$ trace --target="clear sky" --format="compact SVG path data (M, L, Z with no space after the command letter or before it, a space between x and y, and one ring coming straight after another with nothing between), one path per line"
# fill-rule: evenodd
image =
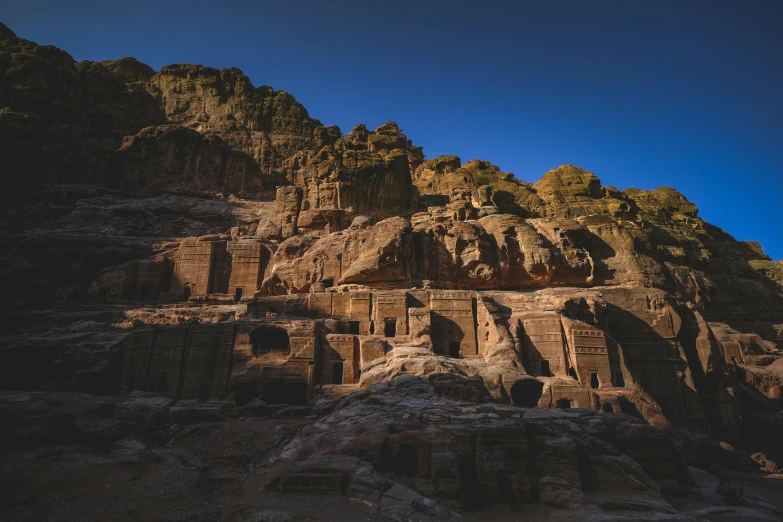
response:
M582 1L404 0L211 2L164 0L153 2L2 0L0 19L21 37L62 48L78 59L102 60L132 55L156 69L168 63L199 63L215 67L240 67L256 85L267 85L292 93L316 119L347 132L358 122L373 128L392 119L430 158L441 154L486 159L532 183L548 170L568 162L594 172L605 185L650 189L664 185L678 189L699 207L701 216L741 240L758 240L773 259L783 259L783 0L606 0Z

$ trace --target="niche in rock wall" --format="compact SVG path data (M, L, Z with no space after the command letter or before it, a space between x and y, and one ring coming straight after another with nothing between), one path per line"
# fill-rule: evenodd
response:
M384 337L395 337L396 335L397 323L396 319L386 319L384 322Z
M272 326L261 326L252 331L250 335L250 339L252 346L252 352L254 356L260 356L271 353L279 355L288 355L290 352L290 340L287 331L283 328Z
M347 333L355 335L359 335L360 331L360 322L358 321L349 321L348 328L349 332Z
M209 399L209 395L210 383L208 382L202 382L199 387L198 396L198 402L205 402Z
M510 393L513 405L531 408L536 408L541 397L544 384L536 379L525 379L517 382L511 387Z
M235 295L234 298L235 302L239 302L242 298L243 294L243 288L241 287L236 287L235 291Z
M540 361L540 374L541 376L545 376L547 377L552 376L550 368L550 364L549 361L545 359Z
M612 413L615 411L610 403L605 403L602 408L603 412L606 413Z
M596 389L600 386L599 385L598 372L594 371L590 373L590 384L591 388Z
M167 387L168 371L161 371L158 378L157 387L157 392L167 392Z
M332 366L333 366L332 371L332 384L343 384L343 374L344 366L343 362L334 362Z
M558 399L556 403L556 407L562 409L570 409L572 401L571 400L566 398L561 398L563 399Z
M401 444L399 447L397 457L397 472L404 475L411 476L417 476L419 473L419 464L418 447L411 444Z
M308 401L308 392L306 383L300 382L275 381L264 384L261 399L268 404L277 404L306 405Z
M454 358L460 358L461 349L460 344L460 342L456 341L450 341L449 344L449 357Z

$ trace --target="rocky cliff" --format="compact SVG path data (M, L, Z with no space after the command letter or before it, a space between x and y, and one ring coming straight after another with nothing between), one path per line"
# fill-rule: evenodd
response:
M564 505L586 510L642 510L674 516L717 504L749 504L738 488L722 482L719 496L699 494L697 466L717 474L775 474L783 457L783 264L769 259L756 243L740 242L700 218L696 207L672 187L646 191L603 186L596 175L573 165L558 166L531 185L485 161L446 156L428 159L392 121L372 131L360 124L346 134L313 118L289 93L253 84L240 70L178 64L156 71L132 58L80 63L61 50L27 41L0 24L0 163L6 172L1 236L4 327L0 352L0 388L11 390L0 406L9 423L2 433L14 446L25 445L25 433L38 433L37 444L58 442L56 419L65 418L68 443L113 442L129 435L159 443L161 430L229 418L311 415L299 434L275 441L276 454L265 460L265 489L288 491L333 490L396 520L448 520L451 511L504 503ZM782 507L756 502L752 516L780 516ZM150 455L169 463L162 452L135 453L122 441L119 456ZM672 492L687 490L692 504L672 500ZM57 410L72 401L93 406Z

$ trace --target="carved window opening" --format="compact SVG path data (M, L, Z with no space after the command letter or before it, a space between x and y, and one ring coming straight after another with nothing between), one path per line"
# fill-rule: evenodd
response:
M209 399L209 394L210 382L202 382L199 387L198 398L198 402L205 402Z
M243 288L241 287L236 287L235 291L235 295L234 298L235 302L239 302L242 298L243 294Z
M306 405L308 401L308 394L306 382L291 382L278 381L264 384L261 399L268 404Z
M343 362L334 362L332 366L332 384L338 384L338 385L343 383Z
M450 342L449 343L449 357L454 358L460 358L460 342L456 341L452 341Z
M570 409L571 407L571 400L566 398L562 398L564 399L558 399L556 404L557 408L564 409Z
M157 391L160 392L165 392L167 388L166 386L167 384L168 371L161 371L159 375L158 381L157 384Z
M545 376L548 377L552 376L552 374L550 368L550 364L548 360L545 359L540 361L540 372L541 376Z
M397 325L395 319L386 319L384 325L384 337L396 337L396 332Z
M537 406L542 394L544 384L540 381L533 379L525 379L515 383L511 388L510 393L513 404L519 406L530 408L535 408Z
M283 328L271 326L263 326L251 331L250 338L253 355L257 357L271 352L281 352L287 355L290 351L290 340L287 331Z
M323 279L322 282L325 288L329 288L333 287L334 283L334 279L332 278L326 278L328 279Z
M189 299L191 295L191 290L190 286L184 286L182 292L182 300L185 301L189 300Z
M614 410L611 404L607 403L606 402L603 406L603 412L606 413L613 413L614 411Z
M616 372L615 377L615 385L618 387L624 387L625 385L624 376L622 372Z
M419 468L418 447L411 444L401 444L398 451L398 473L409 476L416 476L419 472Z
M349 333L355 335L359 335L360 331L360 322L358 321L349 321Z
M591 372L590 375L590 384L591 388L596 389L600 386L599 385L598 372Z

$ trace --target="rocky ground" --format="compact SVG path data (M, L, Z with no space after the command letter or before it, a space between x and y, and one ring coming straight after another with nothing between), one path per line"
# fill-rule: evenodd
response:
M423 481L392 471L378 472L357 457L333 454L334 444L357 444L368 437L356 435L387 428L389 423L410 421L411 400L423 407L414 415L440 415L444 420L488 425L556 422L559 429L566 425L637 423L636 419L620 414L599 414L589 411L531 410L501 406L473 407L433 398L431 384L413 379L403 379L394 386L385 384L341 397L325 395L311 407L268 406L257 402L241 409L219 404L173 403L165 399L141 395L96 397L91 395L60 392L6 392L0 395L3 447L0 457L0 517L10 521L58 520L63 521L147 520L152 521L276 521L453 520L478 521L511 520L779 520L783 515L783 481L780 476L714 466L706 470L689 467L690 484L653 483L632 484L634 476L618 476L618 483L629 482L610 491L593 491L584 495L553 481L543 488L560 493L534 505L517 501L470 508L452 498L435 503L416 489L427 491ZM348 490L298 491L280 486L293 473L309 470L350 474ZM744 489L740 497L721 493L721 479ZM379 488L380 503L372 505L360 484ZM546 458L562 458L563 447ZM362 453L342 447L342 453ZM615 455L621 460L633 465L625 456ZM602 458L598 445L594 457ZM580 441L591 436L581 432ZM291 463L306 454L309 458Z

